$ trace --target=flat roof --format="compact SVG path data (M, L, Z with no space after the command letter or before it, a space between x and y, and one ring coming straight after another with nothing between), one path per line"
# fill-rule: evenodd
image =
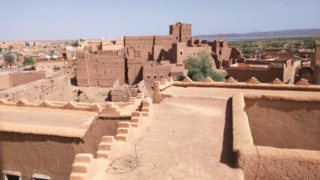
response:
M30 107L22 107L12 106L0 105L0 131L5 132L13 132L27 134L32 134L47 135L67 137L75 137L80 138L84 137L88 129L91 125L94 119L97 114L96 112L82 111L67 110L61 109L57 109Z

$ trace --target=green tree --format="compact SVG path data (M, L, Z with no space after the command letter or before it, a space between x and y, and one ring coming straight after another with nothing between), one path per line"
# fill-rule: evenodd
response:
M255 49L251 48L245 48L243 49L242 50L243 54L250 54L255 52Z
M11 46L10 44L9 49L10 53L13 48L12 44Z
M81 43L82 42L86 41L84 39L80 39Z
M2 53L2 48L0 46L0 53Z
M34 64L34 60L33 57L29 56L31 57L24 57L24 61L23 64L24 66L33 65Z
M50 54L51 58L54 54L54 50L51 50Z
M4 61L8 64L9 64L11 68L12 66L12 65L14 62L15 61L13 56L10 54L5 54L4 57Z
M193 57L194 56L189 56L184 62L186 69L188 69L188 77L189 77L194 81L203 81L206 77L210 77L212 80L217 81L225 81L225 75L215 72L212 68L212 64L210 61L210 54L209 54L205 51L201 51L199 54L199 58Z
M71 44L71 46L76 47L78 47L78 41L75 41L75 42Z

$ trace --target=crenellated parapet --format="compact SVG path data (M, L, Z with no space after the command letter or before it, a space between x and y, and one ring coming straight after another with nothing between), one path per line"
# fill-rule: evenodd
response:
M109 166L110 160L121 148L125 143L133 139L137 131L143 127L151 120L153 111L151 98L145 98L143 92L136 96L135 102L134 102L127 106L127 110L133 107L142 107L135 111L131 111L131 117L130 121L119 121L116 133L117 132L115 136L102 136L100 142L98 146L97 155L95 159L92 154L86 154L84 153L76 155L74 162L72 166L72 172L70 176L70 180L89 180L96 174L101 171L105 171ZM112 118L115 114L120 117L126 111L113 103L101 104L103 108L99 116L108 117L107 114L109 114Z

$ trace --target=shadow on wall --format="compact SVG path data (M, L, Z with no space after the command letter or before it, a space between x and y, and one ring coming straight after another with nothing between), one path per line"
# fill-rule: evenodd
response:
M232 98L229 98L226 104L225 121L225 125L224 129L222 146L222 150L220 158L220 162L227 165L232 168L235 168L235 154L233 151L233 143L232 124Z

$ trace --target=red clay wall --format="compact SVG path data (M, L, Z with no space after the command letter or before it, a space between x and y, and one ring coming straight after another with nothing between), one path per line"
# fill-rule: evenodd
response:
M244 82L248 81L251 77L255 77L262 83L271 83L275 78L279 78L283 82L284 72L283 68L241 68L235 67L237 68L230 68L227 70L229 78L230 77L232 77L240 82Z
M0 83L1 81L0 86L0 91L6 89L10 88L11 87L10 84L9 74L3 74L1 75L0 76Z
M25 72L11 73L9 74L10 80L10 86L13 87L14 87L31 82L41 79L44 79L45 77L45 73L43 72L39 72L33 71L35 72Z
M96 54L87 52L77 52L77 60L76 64L77 72L77 80L78 86L92 86L111 87L118 78L121 85L125 83L125 59L123 50L120 51L116 50L111 50L109 51L97 51Z
M33 173L48 175L52 179L58 179L60 180L69 179L70 174L75 155L81 153L91 153L96 159L96 153L102 136L114 136L117 134L118 122L123 121L130 121L130 117L126 118L113 119L100 117L100 118L93 122L92 129L90 128L83 139L66 137L53 136L15 133L5 132L0 132L0 149L1 147L0 156L1 159L0 170L9 170L21 172L22 176L22 179L30 179ZM3 176L1 176L1 180L3 180Z
M298 149L315 150L320 150L320 119L317 117L320 117L320 102L301 102L277 100L272 101L263 99L255 100L249 99L245 99L245 110L249 118L251 128L254 140L257 145L266 146L270 146L278 148Z
M66 101L71 101L72 99L72 93L70 87L71 89L70 78L67 76L59 76L49 79L43 79L22 85L5 90L0 92L0 98L4 98L5 99L9 97L10 99L8 100L15 102L19 101L21 99L25 99L29 101L31 103L38 103L43 100Z

